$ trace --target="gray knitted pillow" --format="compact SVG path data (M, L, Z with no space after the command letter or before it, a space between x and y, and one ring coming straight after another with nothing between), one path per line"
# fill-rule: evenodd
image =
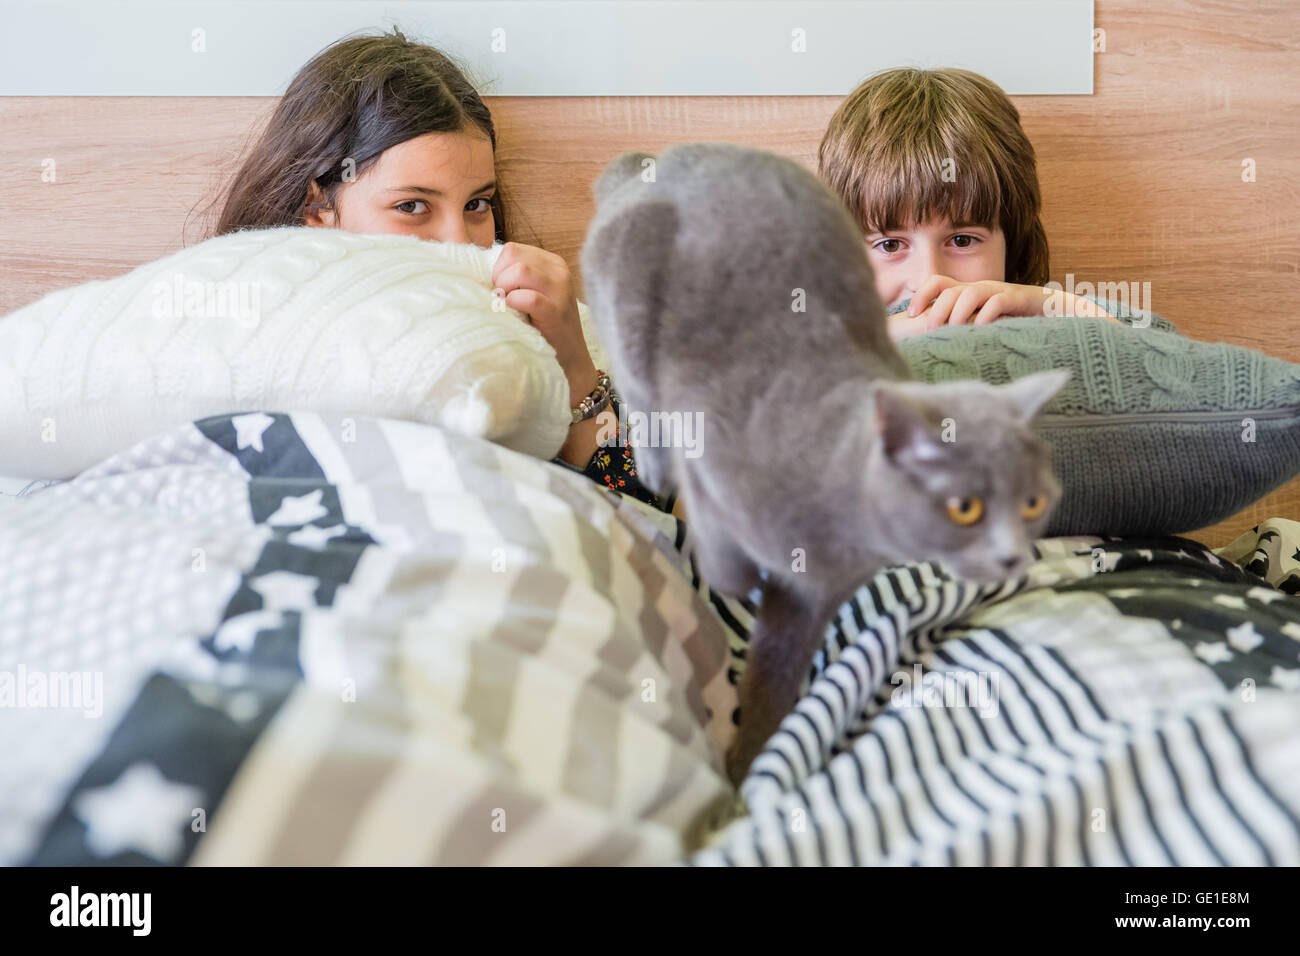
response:
M1158 328L1132 328L1096 319L1011 318L982 326L948 326L897 343L916 378L928 382L974 378L998 385L1042 369L1067 368L1072 380L1046 405L1035 430L1052 444L1053 465L1064 489L1047 534L1178 534L1225 519L1300 473L1300 367L1249 349L1218 343L1202 343Z

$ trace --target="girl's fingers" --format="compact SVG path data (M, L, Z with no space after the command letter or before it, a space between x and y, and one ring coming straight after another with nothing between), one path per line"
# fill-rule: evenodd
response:
M548 301L544 295L534 289L526 288L516 288L505 293L505 301L507 306L524 314L531 325L542 330L544 326L548 325L546 309Z
M531 288L539 290L552 297L557 297L558 290L568 288L570 280L568 269L562 258L539 248L516 243L506 243L497 261L492 278L494 285L508 292L517 288Z
M493 269L492 280L494 285L504 289L508 275L519 259L518 244L514 243L506 243L499 254Z
M532 263L525 261L517 261L506 263L499 259L497 268L493 274L492 281L495 286L508 293L518 289L539 289L543 287L536 269Z

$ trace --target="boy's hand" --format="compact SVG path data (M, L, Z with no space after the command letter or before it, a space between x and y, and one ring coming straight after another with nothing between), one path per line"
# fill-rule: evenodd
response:
M522 313L555 350L560 365L570 385L572 408L596 386L597 373L583 334L569 268L561 257L536 247L508 241L504 246L494 269L492 279L494 286L503 291L506 305Z
M988 324L1000 318L1027 316L1089 316L1116 320L1093 302L1078 296L1034 286L1012 284L993 280L964 283L947 276L935 275L924 281L915 292L906 313L907 319L898 316L896 338L931 330L946 324Z

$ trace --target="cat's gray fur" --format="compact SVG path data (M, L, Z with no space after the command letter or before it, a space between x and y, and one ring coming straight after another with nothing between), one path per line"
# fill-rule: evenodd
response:
M772 154L728 144L693 144L672 148L659 157L628 152L611 163L594 184L598 208L582 253L583 276L594 323L611 359L614 387L631 411L702 412L701 455L689 459L682 448L634 448L642 479L651 489L680 491L703 577L719 591L742 596L761 585L763 598L740 689L741 723L726 765L735 782L793 706L830 616L853 591L884 566L907 560L940 560L963 577L986 582L1022 573L1059 493L1046 451L1029 429L1035 413L1064 383L1067 373L1043 372L999 388L976 382L925 385L907 381L908 369L889 338L862 237L839 200L803 167ZM975 526L959 527L947 514L948 499L981 496L987 512ZM1040 518L1026 522L1021 504L1039 493L1049 501ZM944 419L952 419L955 441L941 441Z

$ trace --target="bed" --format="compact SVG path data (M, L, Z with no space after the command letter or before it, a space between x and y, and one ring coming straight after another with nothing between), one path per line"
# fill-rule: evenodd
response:
M64 481L0 480L0 864L510 864L1297 863L1300 525L1300 480L1185 538L1047 538L1026 581L973 590L930 563L890 569L862 587L831 626L800 703L737 794L721 774L754 605L715 594L695 571L689 527L551 464L429 424L359 417L353 443L322 415L255 406L150 430ZM1055 279L1151 280L1159 306L1192 340L1225 340L1300 362L1286 301L1295 261L1288 169L1295 139L1287 43L1224 45L1224 36L1274 37L1289 21L1280 4L1205 9L1176 45L1144 4L1104 3L1097 10L1096 96L1015 98L1038 153ZM38 158L0 184L9 214L0 223L0 314L72 284L118 275L202 238L204 213L275 100L254 98L8 97L0 105L15 154ZM593 206L584 184L621 151L710 139L750 143L814 165L834 97L491 98L515 237L576 261ZM1249 142L1260 180L1245 180L1240 151L1204 143L1207 123L1220 143ZM1188 84L1189 48L1231 67ZM1077 149L1081 127L1113 146L1103 155Z
M1217 554L1187 539L1044 538L1027 579L984 588L953 580L931 563L891 568L863 586L831 625L800 702L735 794L721 773L754 604L715 594L695 570L688 526L548 462L422 423L362 418L349 442L320 415L247 413L212 417L151 437L69 480L0 501L0 675L12 675L0 725L7 752L0 778L0 862L8 864L697 864L1297 864L1300 855L1300 523L1268 520Z

